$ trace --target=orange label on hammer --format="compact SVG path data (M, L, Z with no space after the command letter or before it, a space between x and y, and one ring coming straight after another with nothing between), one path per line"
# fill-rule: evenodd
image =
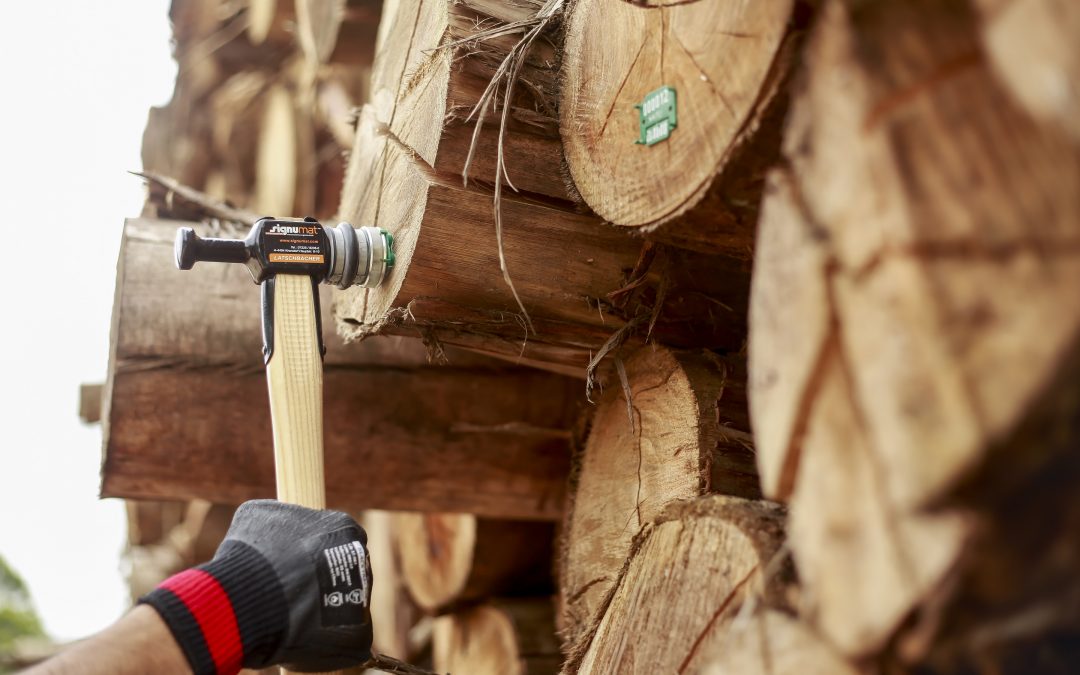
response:
M271 263L309 263L322 264L324 261L324 255L320 254L284 253L270 253L268 257Z

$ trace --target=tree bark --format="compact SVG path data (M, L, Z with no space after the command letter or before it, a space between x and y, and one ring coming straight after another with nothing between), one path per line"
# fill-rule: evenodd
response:
M980 51L978 18L966 2L858 2L826 2L806 56L806 84L796 95L785 143L786 167L772 176L760 226L750 316L750 403L765 494L791 501L791 541L814 627L847 656L897 649L909 663L924 657L954 612L951 602L1007 614L1046 597L1023 592L1053 577L1065 588L1075 583L1039 562L1053 546L1075 562L1076 537L1033 523L1065 516L1054 506L1027 521L1039 534L1004 526L1003 503L1026 490L1057 495L1077 475L1065 447L1075 440L1076 398L1062 389L1062 373L1073 372L1080 332L1080 308L1070 300L1080 282L1080 151L1062 126L1037 121L1013 99ZM976 581L1008 561L1032 563L1031 570L995 587ZM1033 444L1030 428L1054 429L1055 439ZM1047 467L1057 467L1058 488L1045 487ZM982 558L961 551L996 551Z
M501 274L489 192L460 186L458 177L441 173L399 141L369 112L360 121L345 188L342 216L354 223L377 223L391 230L396 240L396 265L385 283L377 289L353 289L341 295L337 306L341 330L350 337L363 337L384 331L421 332L437 341L581 376L591 358L616 331L638 332L638 344L653 323L652 339L675 346L738 349L744 337L743 318L750 271L747 262L653 247L577 213L564 204L504 195L501 207L505 226L504 247L508 272L530 317L535 332L531 332Z
M395 515L393 524L404 583L415 602L424 610L433 614L443 614L455 608L493 596L541 594L553 590L552 554L555 531L551 524L487 519L460 513L412 513Z
M637 532L673 502L715 492L752 498L759 495L744 392L745 372L735 357L726 360L697 353L674 352L660 347L645 347L633 354L625 364L630 401L617 384L607 388L595 414L585 449L579 458L560 560L560 631L571 645L592 626L630 551Z
M743 258L751 257L764 171L778 159L782 123L787 103L786 87L803 18L794 16L796 3L791 0L757 3L731 3L714 0L672 3L633 3L620 0L576 0L569 11L563 59L560 110L561 130L569 172L584 202L605 220L670 244ZM669 138L654 145L639 144L639 113L635 108L647 94L665 85L675 88L677 125Z
M185 274L172 269L171 239L178 223L131 222L128 227L119 263L109 378L105 390L103 495L184 500L197 497L228 504L272 494L273 473L265 379L262 370L258 291L241 266L202 265ZM464 369L427 367L424 348L415 341L383 338L344 348L332 331L326 331L326 461L330 502L340 507L459 511L503 517L552 520L559 518L569 462L568 441L576 416L581 384L569 379L511 368ZM480 366L476 356L459 364Z
M561 657L554 629L552 601L547 597L494 601L436 619L433 630L433 665L436 671L474 675L554 675L559 672Z
M638 536L629 558L605 603L595 629L576 644L562 673L697 673L703 660L728 633L727 625L747 601L771 607L784 607L790 576L779 553L783 538L783 512L776 505L724 496L714 496L673 504Z

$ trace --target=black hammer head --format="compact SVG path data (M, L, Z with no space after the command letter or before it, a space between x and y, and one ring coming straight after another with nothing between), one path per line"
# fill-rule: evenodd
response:
M374 287L379 285L394 264L393 237L380 227L362 227L357 230L348 223L340 223L336 228L327 228L311 217L301 221L263 218L255 223L244 240L200 238L192 228L185 227L178 230L174 249L177 267L182 270L191 269L198 261L244 263L257 284L277 274L302 274L342 288L353 286Z

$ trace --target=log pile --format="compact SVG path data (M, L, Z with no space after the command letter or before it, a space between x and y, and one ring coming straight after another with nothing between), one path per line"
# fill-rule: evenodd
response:
M274 492L256 289L241 268L201 266L183 276L172 270L170 244L177 225L232 237L260 215L332 217L393 232L398 260L385 285L324 293L327 494L331 506L355 512L367 528L375 576L376 649L445 672L480 675L650 673L897 675L1072 672L1080 666L1080 463L1075 452L1080 414L1080 256L1080 9L1068 0L776 0L768 2L626 0L175 0L172 7L179 72L173 101L151 113L144 138L145 211L124 225L108 379L98 405L86 389L84 419L100 414L105 433L103 495L177 502L153 530L132 506L138 550L172 570L206 554L194 525L224 506Z
M1059 90L1053 106L1045 97L1046 78L1067 78L1078 52L1053 37L1068 24L1052 19L1054 2L989 3L937 2L830 3L824 3L804 58L805 80L796 94L784 144L786 164L771 176L761 218L750 317L750 399L764 491L791 506L790 543L807 601L802 611L814 627L845 656L940 672L1054 672L1052 662L1075 664L1080 538L1076 536L1076 356L1080 314L1071 300L1080 278L1076 246L1080 232L1080 146L1061 112L1077 102L1073 84ZM1046 30L1044 51L1023 49ZM1016 14L1045 17L1018 28ZM1077 14L1062 2L1060 19ZM1027 63L1005 55L1025 50Z

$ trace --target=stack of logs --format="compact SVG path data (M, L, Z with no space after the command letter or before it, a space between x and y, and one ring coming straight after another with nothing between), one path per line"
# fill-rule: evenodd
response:
M686 2L603 0L173 0L178 76L173 102L151 112L143 144L150 194L143 217L126 223L118 275L110 373L103 395L103 494L135 499L190 500L168 534L186 542L190 562L202 553L185 528L224 505L273 494L273 474L254 288L241 269L200 267L181 279L171 268L170 240L181 220L206 233L234 234L258 215L329 217L388 228L397 240L397 264L384 286L325 294L327 499L359 516L371 536L377 649L446 672L471 675L653 673L802 674L1075 672L1080 665L1080 427L1080 85L1080 5L1068 0L693 0ZM662 85L675 90L678 122L667 141L640 144L637 104Z

